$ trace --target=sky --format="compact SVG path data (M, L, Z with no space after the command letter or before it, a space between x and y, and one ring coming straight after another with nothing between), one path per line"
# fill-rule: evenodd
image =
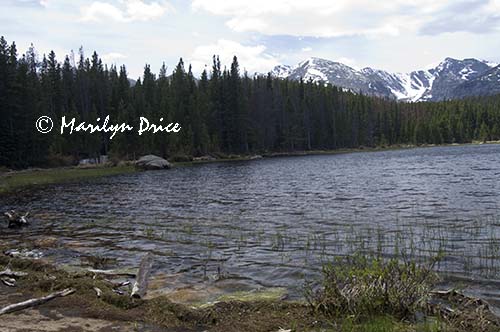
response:
M140 77L147 62L156 73L164 62L171 72L181 56L197 75L206 67L210 68L213 53L219 55L223 65L229 66L233 55L237 55L242 70L265 73L278 64L294 65L310 57L318 57L341 62L356 68L370 67L397 72L407 72L436 65L446 57L482 59L500 63L500 0L301 0L131 0L0 0L0 33L10 42L15 41L20 53L24 53L33 42L40 58L54 49L60 62L73 49L76 53L82 45L87 57L95 50L107 64L125 64L131 78Z

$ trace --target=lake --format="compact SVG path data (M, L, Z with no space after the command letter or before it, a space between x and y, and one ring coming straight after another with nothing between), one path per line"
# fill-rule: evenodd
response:
M266 287L286 287L292 299L300 297L304 281L319 278L322 263L340 255L349 255L359 251L376 253L388 257L406 255L422 261L443 251L444 258L437 267L444 277L444 284L463 284L468 292L495 302L500 299L500 223L499 219L500 173L500 145L471 145L343 154L272 158L249 161L202 164L163 171L143 172L28 190L16 195L0 197L2 209L31 210L32 226L21 230L23 240L34 241L44 236L54 236L60 239L59 246L42 251L48 258L61 264L84 265L88 255L117 259L109 267L134 267L147 251L155 254L154 274L158 291L170 294L186 288L193 290L210 300L222 293ZM1 229L3 239L14 241L19 238L19 231Z

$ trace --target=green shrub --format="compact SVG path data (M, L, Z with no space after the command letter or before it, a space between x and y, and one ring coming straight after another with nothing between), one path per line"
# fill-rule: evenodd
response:
M371 258L356 255L353 257L338 259L334 262L323 265L323 279L319 289L313 290L311 286L306 287L306 299L315 311L320 312L328 317L338 317L342 315L351 315L358 319L385 314L400 318L410 317L419 310L423 310L432 286L438 278L432 269L437 259L433 259L428 265L419 265L414 262L407 261L401 262L396 259L384 260L380 258Z

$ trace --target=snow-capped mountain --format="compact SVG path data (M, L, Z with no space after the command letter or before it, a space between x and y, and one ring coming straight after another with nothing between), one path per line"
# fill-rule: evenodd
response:
M485 73L458 86L452 91L452 97L481 96L485 95L500 94L500 66L495 66L497 67L492 68Z
M487 91L496 91L500 89L500 77L495 76L492 72L492 67L497 66L497 73L500 73L497 65L484 61L473 59L456 60L448 57L436 67L429 69L416 71L409 73L393 73L382 70L367 68L357 70L341 63L319 58L310 58L293 67L282 65L278 66L270 73L276 77L285 78L296 80L301 79L308 81L329 83L356 92L407 101L423 101L430 100L434 101L469 96L466 89L462 87L474 82L476 89L474 94L491 94ZM491 85L497 86L496 90L491 88ZM489 79L483 77L488 74Z
M275 67L272 72L272 75L279 78L286 78L291 74L292 68L291 66L287 65L279 65Z

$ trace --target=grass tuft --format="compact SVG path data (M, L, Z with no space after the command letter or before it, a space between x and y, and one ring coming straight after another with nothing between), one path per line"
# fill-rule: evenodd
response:
M425 306L433 284L437 281L437 276L432 269L437 259L434 259L426 265L418 265L414 262L401 262L395 259L386 260L358 255L346 258L339 258L335 262L323 265L323 281L319 288L315 290L310 286L306 286L306 299L314 311L332 318L343 316L353 317L357 321L370 317L382 315L390 315L399 319L412 318L419 311L425 310Z

